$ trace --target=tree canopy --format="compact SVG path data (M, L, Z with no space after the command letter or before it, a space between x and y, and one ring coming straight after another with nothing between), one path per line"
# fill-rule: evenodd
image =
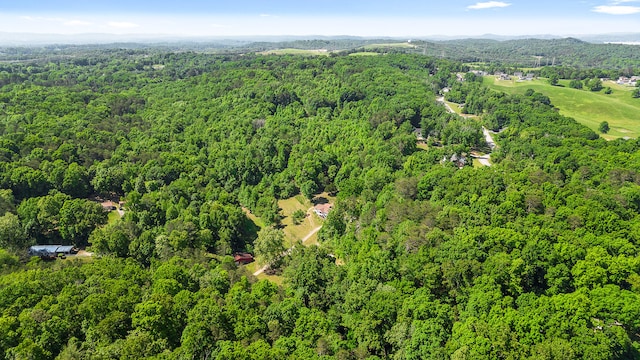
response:
M242 55L136 49L99 49L64 57L0 63L0 338L0 353L8 358L293 359L493 359L497 358L564 359L631 359L640 357L640 142L636 139L605 141L593 131L560 114L547 97L531 89L521 96L489 91L475 74L460 62L414 54L304 56ZM280 201L297 196L306 201L321 192L336 194L335 203L318 233L319 245L304 246L284 236ZM26 247L33 243L88 246L94 257L49 261L26 257ZM253 252L260 261L282 270L274 282L233 261L238 252ZM122 198L124 216L108 216L96 198ZM577 82L586 87L597 77L595 70L575 69ZM445 100L464 104L461 115L451 113L435 96L441 92ZM492 131L497 148L488 147L484 131ZM473 161L490 153L491 167Z

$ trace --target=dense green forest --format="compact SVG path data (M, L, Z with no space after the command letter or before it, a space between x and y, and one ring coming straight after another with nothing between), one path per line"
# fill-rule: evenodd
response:
M236 55L101 49L74 57L0 64L0 283L0 352L8 359L498 359L637 359L640 355L640 144L636 139L607 141L572 119L560 116L546 96L532 91L520 96L489 91L471 74L460 84L455 74L469 70L460 62L409 54L362 57L336 55L323 57ZM282 241L278 200L302 194L309 198L325 190L338 197L319 234L320 246L296 245L281 257ZM26 248L34 243L88 246L94 257L49 261L26 257ZM281 284L254 277L245 266L235 264L231 254L249 251L269 260L285 281ZM481 126L497 131L489 167L451 160L489 151ZM435 96L447 86L450 100L464 101L469 118L450 114ZM95 197L126 200L124 216L109 220ZM260 217L265 226L261 231L242 208ZM421 128L427 144L417 145L414 128Z
M248 54L281 49L292 49L304 51L324 50L328 54L341 55L363 51L385 54L419 54L469 63L481 63L489 69L501 70L507 67L567 66L574 70L587 69L615 70L622 75L629 75L629 72L640 67L640 53L637 45L593 43L573 38L551 39L516 39L510 40L466 39L439 41L416 39L410 40L386 39L368 39L356 37L336 37L335 38L277 41L276 39L257 41L239 38L226 40L167 42L151 44L143 43L128 43L80 45L56 44L43 45L39 47L17 46L0 48L0 61L38 61L44 59L55 61L82 58L91 55L97 51L109 51L116 48L158 53L190 51L230 55Z
M501 64L514 64L527 67L535 67L549 65L561 65L582 68L599 68L623 70L628 67L638 67L640 63L640 53L637 46L618 44L595 44L572 38L546 40L542 39L528 39L503 41L470 39L430 43L426 43L424 52L428 55L435 56L442 56L459 61L470 62L483 62L496 65Z

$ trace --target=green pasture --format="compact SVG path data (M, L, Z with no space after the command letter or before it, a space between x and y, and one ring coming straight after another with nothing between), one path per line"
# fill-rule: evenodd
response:
M362 47L363 49L368 50L387 47L392 48L390 47L401 48L416 48L416 45L411 43L405 42L399 42L397 43L386 43L372 44L366 45Z
M327 55L331 52L321 49L310 49L308 50L302 49L286 48L284 49L269 50L261 53L261 54L268 55L310 55L314 56Z
M358 52L349 54L349 56L376 56L381 54L379 53L367 51L360 51L362 52Z
M486 76L483 81L490 88L512 94L524 94L530 88L549 97L553 105L559 109L561 114L573 118L580 123L599 133L597 128L601 122L607 121L611 129L608 134L599 134L607 139L613 139L621 137L637 138L640 134L640 99L634 99L631 95L633 88L618 85L611 81L603 82L603 88L612 87L613 93L608 95L603 91L595 92L570 88L568 80L561 80L558 86L551 86L546 79L527 81L508 80L506 81L496 80L494 76Z

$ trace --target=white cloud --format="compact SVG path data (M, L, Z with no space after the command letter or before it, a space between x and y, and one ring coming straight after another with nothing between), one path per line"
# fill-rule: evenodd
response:
M39 14L8 14L0 12L0 32L19 32L57 34L82 34L86 33L159 35L206 36L298 35L312 36L317 35L391 36L413 38L431 35L459 35L472 36L490 33L501 35L532 35L532 29L544 28L546 33L558 35L579 34L598 34L605 28L609 32L626 32L638 26L637 15L625 16L605 15L593 17L578 15L574 17L560 15L543 19L534 16L528 17L453 16L445 17L419 16L406 17L320 16L276 15L269 17L258 17L259 13L239 16L229 15L159 15L136 14L96 14L72 13L56 15L65 21L53 21L53 17L46 17ZM84 26L66 26L62 24L74 20L85 21L93 24ZM600 0L600 4L611 5L608 0ZM591 5L586 8L590 10L596 5ZM627 5L640 5L636 2ZM517 4L513 1L513 8Z
M140 26L140 25L130 22L117 22L112 21L107 23L107 25L110 27L124 29L132 28L136 28Z
M480 9L501 8L507 7L511 5L512 4L498 1L490 1L488 2L479 2L473 5L468 6L467 9L476 10Z
M72 20L64 22L64 25L69 26L88 26L93 24L90 22L79 20Z
M597 6L593 8L594 13L595 12L613 15L628 15L640 13L640 7L636 6L629 6L607 5L603 5L601 6Z
M37 17L31 16L20 16L19 18L23 20L31 21L36 22L63 22L67 20L63 18L55 18L49 17L35 16Z

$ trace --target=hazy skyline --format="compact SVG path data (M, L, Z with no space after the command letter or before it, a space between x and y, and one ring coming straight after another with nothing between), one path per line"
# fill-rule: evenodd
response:
M475 1L453 0L441 2L400 0L396 1L368 0L345 1L329 0L318 2L239 0L230 2L186 0L180 2L163 0L149 1L50 1L27 0L15 1L0 0L0 32L60 34L102 33L109 34L155 34L189 36L295 35L415 36L438 35L478 35L490 33L504 35L551 34L557 35L626 32L637 32L640 27L640 0L534 1L515 0L501 1Z

